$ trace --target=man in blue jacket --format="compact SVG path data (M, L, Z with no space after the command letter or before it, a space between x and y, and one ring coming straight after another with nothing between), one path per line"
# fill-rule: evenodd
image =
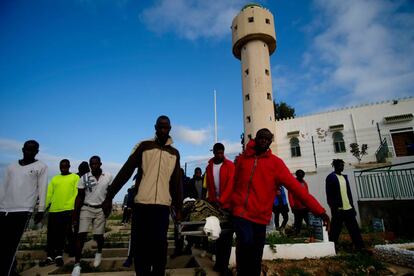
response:
M334 242L337 245L343 223L345 223L354 245L355 249L360 251L364 249L364 245L356 218L356 212L353 204L352 195L347 175L343 175L342 173L344 169L344 161L341 159L333 159L332 165L335 171L328 175L326 179L326 192L328 205L330 206L332 218L331 221L331 226L329 236L329 240Z

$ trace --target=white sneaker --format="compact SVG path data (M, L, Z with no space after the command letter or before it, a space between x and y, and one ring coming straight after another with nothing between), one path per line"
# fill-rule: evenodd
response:
M75 265L72 272L71 276L80 276L81 274L81 269L80 264L75 264Z
M204 258L206 255L207 254L206 250L204 250L200 253L200 257Z
M97 253L96 252L94 261L93 265L95 268L99 266L101 264L102 254L103 253Z
M216 256L214 253L211 257L212 262L216 262Z

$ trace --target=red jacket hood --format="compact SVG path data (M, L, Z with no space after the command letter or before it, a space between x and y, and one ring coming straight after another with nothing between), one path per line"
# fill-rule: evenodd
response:
M244 152L244 154L250 157L256 155L256 150L255 148L256 144L254 139L250 140L246 146L246 148ZM270 148L267 151L260 155L261 156L269 156L273 155L273 154Z

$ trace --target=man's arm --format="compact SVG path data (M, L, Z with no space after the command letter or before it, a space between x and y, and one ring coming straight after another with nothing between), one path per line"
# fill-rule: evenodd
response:
M129 157L110 185L108 186L107 191L106 198L102 204L102 208L106 217L108 217L112 209L112 200L114 197L130 178L139 164L140 157L142 157L142 147L138 146L136 149ZM138 184L136 182L136 187Z
M114 197L130 178L134 172L137 167L137 161L140 150L139 146L136 151L131 155L130 155L128 159L124 164L123 166L107 189L106 199L104 200L110 200L111 202Z
M310 209L313 214L319 216L326 212L324 208L320 204L312 195L308 193L306 189L302 187L302 185L298 182L296 178L293 177L289 170L281 159L279 159L279 168L278 181L283 184L288 191L295 197L295 199L299 200Z
M181 221L181 213L183 198L183 190L182 183L181 179L182 179L180 167L180 157L178 151L177 152L177 156L175 165L174 170L171 176L170 181L170 191L172 200L172 204L176 213L176 219L178 222Z
M47 179L47 166L44 166L44 168L42 168L41 172L38 178L38 182L39 204L39 212L43 212L45 208L46 197L47 193L48 184Z
M331 175L326 176L325 187L326 192L327 202L331 209L332 210L333 205L334 207L333 200L332 193L333 195L333 189L334 183L332 183L332 180Z
M47 189L47 194L46 199L45 210L46 210L51 207L50 206L54 192L54 187L53 182L54 178L52 178L52 179L49 183Z
M39 201L39 206L38 213L34 216L34 221L36 224L40 222L43 218L44 211L45 209L45 205L47 193L48 184L47 179L47 166L45 165L42 169L39 176L38 175L38 180L37 184Z

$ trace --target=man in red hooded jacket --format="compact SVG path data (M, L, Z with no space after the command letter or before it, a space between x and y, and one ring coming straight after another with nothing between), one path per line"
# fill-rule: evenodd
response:
M314 214L321 217L326 225L329 227L329 219L324 208L318 202L314 197L310 195L292 175L282 160L274 155L269 148L273 138L273 134L267 129L260 129L256 134L255 139L250 141L247 145L245 152L237 159L236 164L235 179L233 191L231 198L232 209L235 231L237 236L236 251L237 275L260 276L261 270L261 264L266 232L266 226L271 219L273 202L278 188L281 184L303 202L310 210Z
M216 143L213 148L214 157L209 160L206 170L206 175L207 201L217 205L226 212L230 212L230 199L233 188L234 178L234 170L235 170L233 162L225 158L224 153L225 149L224 145L220 143ZM214 269L215 271L220 272L220 275L230 275L228 267L232 244L233 236L233 230L226 229L226 231L222 231L216 242L216 253L217 257Z

